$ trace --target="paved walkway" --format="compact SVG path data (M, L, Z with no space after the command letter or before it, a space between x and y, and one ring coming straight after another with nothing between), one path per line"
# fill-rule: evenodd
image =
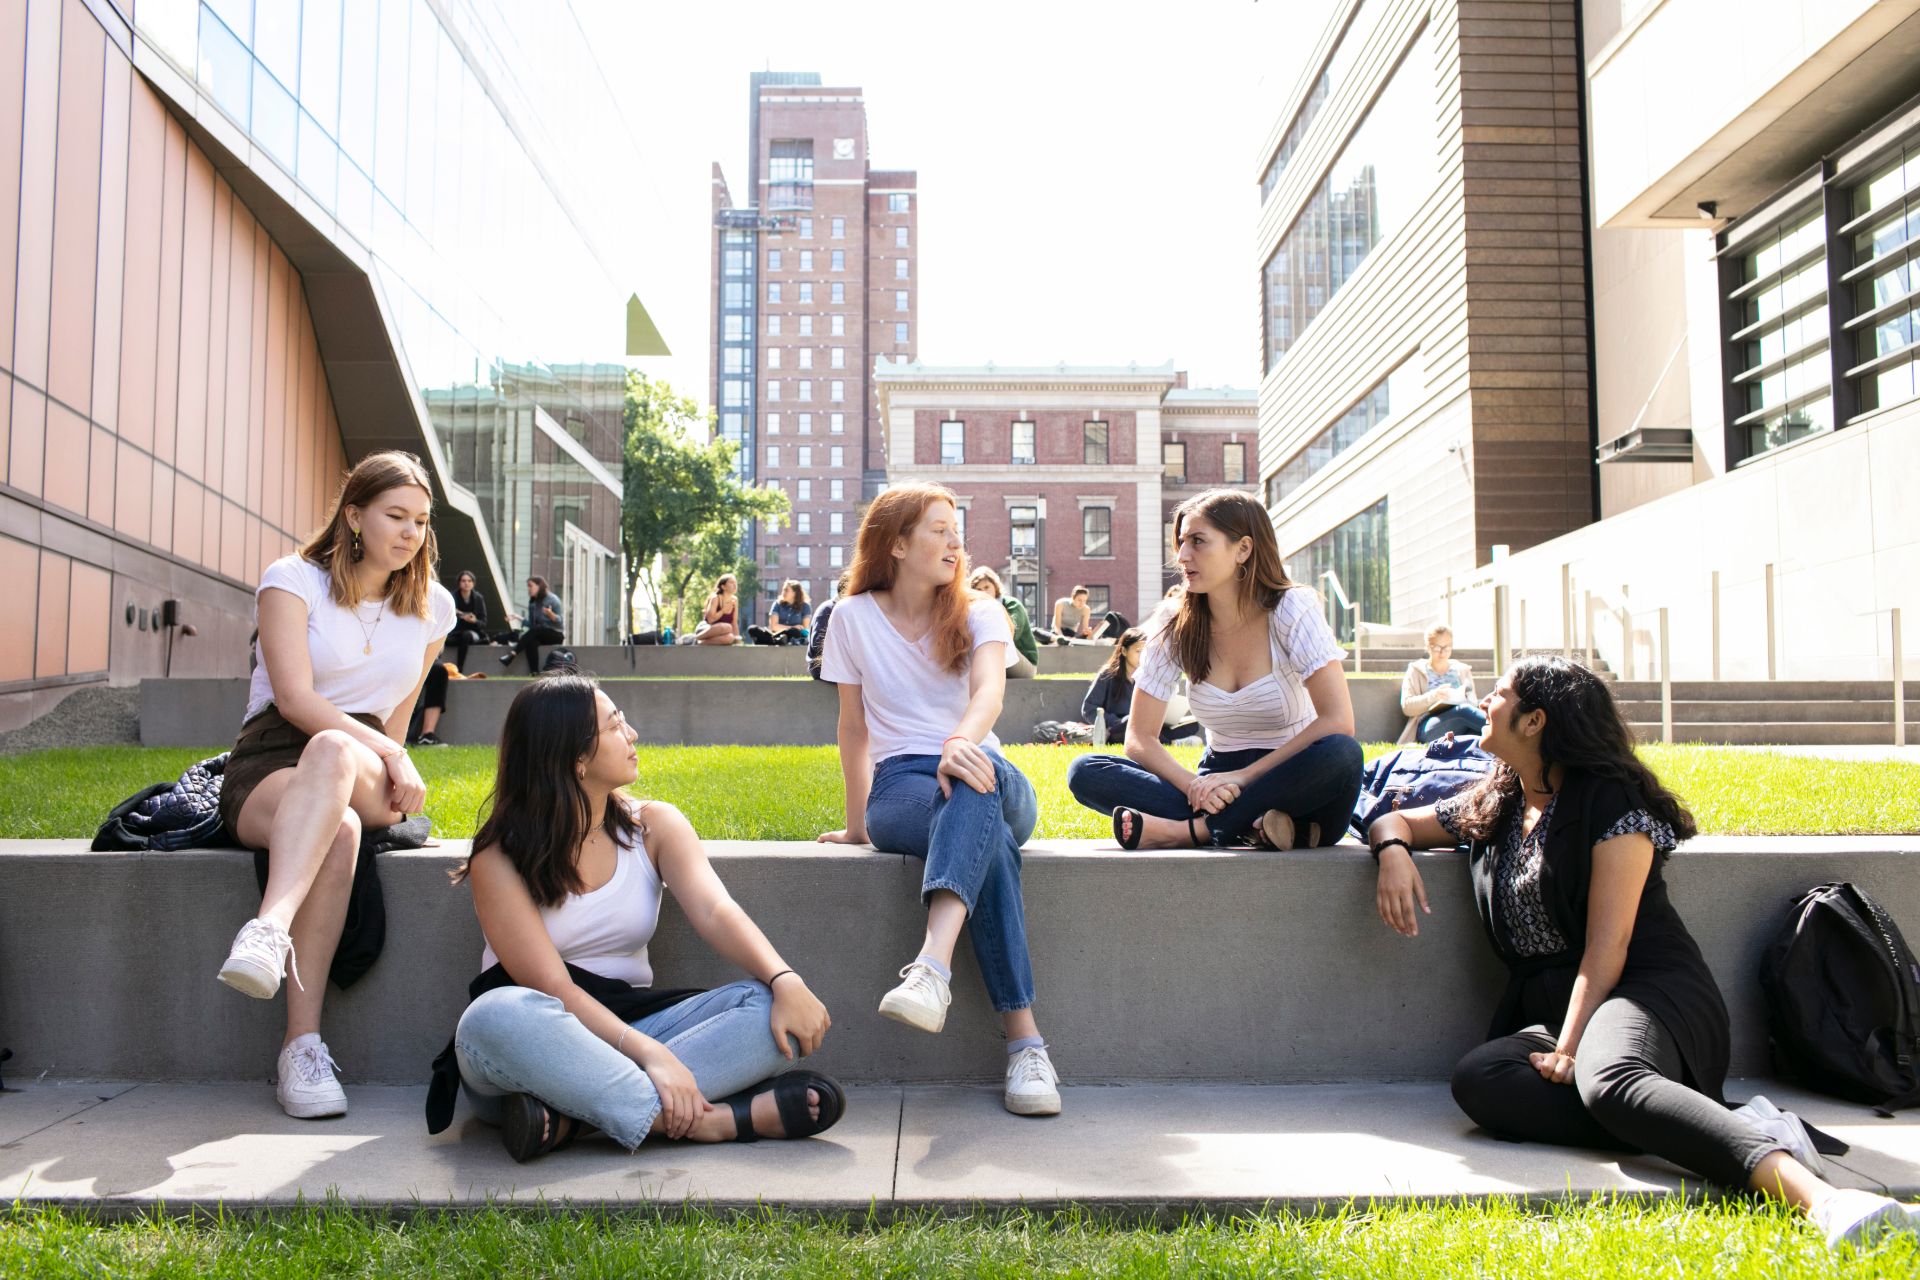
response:
M812 1142L717 1146L651 1142L631 1156L598 1139L521 1167L507 1157L496 1134L465 1114L435 1139L423 1131L423 1087L351 1087L351 1116L308 1123L283 1117L265 1085L48 1082L0 1095L0 1199L79 1204L110 1212L154 1205L271 1206L335 1193L351 1202L466 1206L562 1199L585 1205L645 1201L733 1206L766 1201L812 1210L1074 1203L1149 1212L1344 1201L1353 1198L1675 1192L1680 1171L1654 1159L1502 1143L1470 1129L1442 1085L1118 1086L1068 1088L1061 1118L1022 1121L1002 1111L996 1089L870 1085L850 1090L849 1116ZM1831 1175L1843 1183L1909 1195L1920 1192L1920 1112L1887 1121L1860 1107L1767 1084L1766 1094L1855 1145ZM1760 1088L1733 1081L1728 1096L1743 1099Z

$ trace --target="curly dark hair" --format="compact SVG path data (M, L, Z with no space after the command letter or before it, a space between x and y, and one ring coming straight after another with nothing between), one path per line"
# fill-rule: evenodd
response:
M1650 815L1670 826L1678 839L1685 840L1698 832L1694 817L1634 752L1634 736L1621 716L1609 686L1592 671L1555 654L1523 658L1509 673L1518 716L1539 709L1547 715L1539 740L1542 758L1550 773L1553 766L1622 782L1639 792ZM1463 796L1456 822L1462 835L1472 840L1491 840L1512 807L1521 802L1522 782L1517 772L1502 762Z

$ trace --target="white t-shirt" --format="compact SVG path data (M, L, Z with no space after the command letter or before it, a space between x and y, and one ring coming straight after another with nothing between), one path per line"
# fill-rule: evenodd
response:
M1284 592L1270 617L1269 640L1273 671L1230 694L1206 680L1192 682L1188 695L1192 710L1206 731L1210 751L1271 750L1286 744L1315 718L1316 711L1303 683L1306 677L1345 656L1322 615L1319 596L1312 588L1296 586ZM1174 651L1170 624L1174 612L1169 610L1152 636L1135 678L1136 688L1159 700L1170 698L1182 673Z
M970 699L970 671L954 673L941 668L934 657L932 632L910 644L886 617L869 592L836 601L827 627L821 676L826 682L860 686L869 736L869 759L875 763L896 755L941 755L946 738L955 732ZM967 616L973 650L990 643L1002 643L1007 667L1018 661L1005 608L995 600L974 600ZM999 749L998 739L990 732L980 745Z
M307 634L314 690L344 714L370 713L384 722L420 681L425 648L448 633L456 609L452 594L436 581L429 586L429 618L400 614L386 601L365 601L352 610L333 601L328 572L296 553L274 561L263 574L256 596L269 589L280 589L303 601L308 611ZM245 720L249 721L274 700L263 650L256 639L255 659Z

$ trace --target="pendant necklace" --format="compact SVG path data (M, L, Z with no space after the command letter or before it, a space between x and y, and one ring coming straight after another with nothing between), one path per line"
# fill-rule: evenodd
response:
M380 608L370 628L361 621L357 606L353 614L356 624L360 626L364 638L363 654L371 656L372 652L372 639L384 617L385 597L381 601Z

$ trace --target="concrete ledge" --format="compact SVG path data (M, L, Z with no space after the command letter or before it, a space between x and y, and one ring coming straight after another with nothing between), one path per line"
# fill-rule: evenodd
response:
M1484 1031L1503 979L1472 908L1462 857L1438 853L1422 860L1434 912L1413 941L1390 933L1374 914L1374 865L1356 845L1308 853L1125 853L1091 842L1038 842L1025 853L1025 899L1042 1024L1078 1079L1287 1083L1349 1079L1440 1079ZM17 1053L9 1075L146 1080L260 1079L281 1033L282 1005L243 999L213 980L233 933L258 905L248 853L208 850L146 855L90 854L80 840L0 844L0 1039ZM997 1030L968 947L960 949L949 1027L936 1038L881 1020L873 1009L923 935L917 860L813 844L714 841L708 848L728 887L829 1006L836 1022L820 1064L852 1081L994 1080L1003 1067ZM1762 1074L1768 1067L1756 970L1759 954L1797 892L1825 880L1856 880L1920 936L1920 839L1863 837L1699 838L1669 864L1674 897L1720 981L1734 1016L1734 1074ZM353 1082L419 1082L456 1021L482 948L468 893L446 880L466 846L453 843L380 860L389 920L386 954L360 985L328 997L328 1042ZM660 985L713 985L737 977L708 953L669 904L654 949Z
M809 679L773 682L763 678L679 680L609 678L604 687L648 745L826 745L836 741L838 696L834 688ZM216 746L233 742L245 711L248 681L238 678L172 678L141 681L140 738L146 746ZM438 736L452 744L495 744L507 709L524 681L497 678L451 683ZM1086 687L1078 680L1011 680L996 731L1005 743L1027 743L1040 720L1078 720ZM1379 679L1348 682L1362 741L1393 741L1406 723L1398 708L1398 683Z
M804 648L797 646L734 645L730 646L683 645L623 647L615 646L569 646L580 669L602 676L806 676ZM1040 646L1037 668L1042 673L1094 673L1111 653L1107 646ZM496 657L506 651L499 646L478 645L471 647L465 670L493 673L500 669ZM517 659L511 674L527 675L524 660ZM551 646L543 646L542 657Z

